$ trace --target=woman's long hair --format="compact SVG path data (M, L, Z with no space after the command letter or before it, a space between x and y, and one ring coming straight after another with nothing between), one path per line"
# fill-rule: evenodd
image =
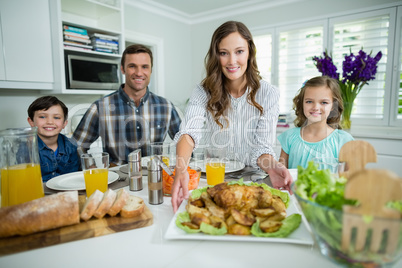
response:
M331 90L333 98L333 106L331 111L327 119L327 124L331 127L335 129L342 129L339 122L344 108L343 104L342 95L341 97L339 82L336 80L327 76L319 76L310 79L303 85L298 94L294 97L293 102L293 109L295 110L296 118L294 121L295 127L302 127L307 123L307 119L304 113L303 108L303 103L306 89L310 87L319 87L323 86L328 88Z
M206 78L202 81L202 85L209 95L209 99L207 103L207 109L212 115L216 123L223 129L223 126L219 119L227 114L230 104L230 100L229 91L226 85L226 78L222 71L222 67L219 58L219 45L222 40L230 34L237 32L247 41L248 45L249 55L246 72L246 86L251 89L247 97L248 102L259 110L261 115L263 112L263 107L255 101L255 97L260 85L261 76L258 70L256 59L256 48L249 30L243 23L234 21L226 22L216 29L212 37L209 50L205 58ZM226 123L228 123L227 119L225 118Z

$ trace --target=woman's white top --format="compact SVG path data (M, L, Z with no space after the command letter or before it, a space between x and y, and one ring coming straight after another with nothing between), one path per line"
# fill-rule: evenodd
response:
M226 148L226 152L229 159L239 161L254 167L258 166L256 160L263 154L269 154L275 157L273 146L276 139L276 128L279 112L279 93L278 89L261 79L259 89L257 92L255 100L264 108L262 116L258 109L251 105L247 100L249 89L239 98L230 97L231 105L227 113L227 118L229 123L228 125L222 117L219 121L223 124L222 130L214 120L212 115L207 110L207 103L209 96L201 85L197 85L193 92L186 110L185 117L180 126L180 130L175 137L176 143L183 134L187 134L191 136L195 143L195 148L220 147Z

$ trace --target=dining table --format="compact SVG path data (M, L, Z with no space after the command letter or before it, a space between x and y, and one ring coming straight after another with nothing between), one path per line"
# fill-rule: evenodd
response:
M143 189L139 191L129 191L127 175L122 172L122 167L114 167L109 170L119 173L120 179L108 186L112 189L124 188L132 195L141 197L153 215L153 224L146 227L90 238L29 250L0 257L0 267L44 267L158 267L174 268L187 267L282 267L339 267L339 265L322 255L310 232L305 235L314 242L309 244L291 243L286 241L258 240L236 241L222 239L222 237L217 236L212 239L167 239L166 235L175 216L171 203L171 197L165 196L162 204L156 205L149 204L148 197L147 170L143 170ZM269 177L262 173L247 174L242 179L270 184ZM207 186L204 172L200 178L199 188ZM297 170L290 170L293 178L297 178ZM227 173L224 180L234 180ZM402 267L402 261L398 261L395 267ZM52 194L51 190L45 188L45 192ZM240 173L248 169L244 168ZM295 202L296 198L290 198ZM187 234L183 232L183 238Z

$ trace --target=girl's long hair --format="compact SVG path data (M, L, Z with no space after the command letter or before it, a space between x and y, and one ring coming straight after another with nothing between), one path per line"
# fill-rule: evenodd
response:
M207 109L212 115L216 123L223 129L223 125L219 120L220 118L225 116L230 106L230 96L226 83L227 79L223 73L219 58L219 45L223 38L227 37L229 34L237 32L247 41L248 45L249 55L246 72L246 86L251 89L247 96L247 101L259 110L261 115L263 112L263 107L255 101L255 97L260 85L261 76L258 70L256 59L256 48L249 30L243 23L234 21L226 22L216 29L212 37L210 47L205 59L206 76L201 83L209 96L209 99L207 103ZM227 124L229 123L225 117L225 120Z
M328 88L332 91L333 101L333 106L331 111L327 119L327 124L331 127L335 129L343 129L340 125L340 119L344 108L343 104L342 95L341 97L339 82L336 80L327 76L319 76L310 79L303 85L298 94L294 97L293 102L293 109L295 110L296 118L294 121L295 127L300 127L304 126L307 122L307 118L304 114L303 107L303 102L306 89L310 87L319 87L324 86Z

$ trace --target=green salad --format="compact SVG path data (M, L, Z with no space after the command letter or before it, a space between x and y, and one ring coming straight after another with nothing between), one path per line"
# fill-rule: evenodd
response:
M251 230L251 234L258 237L286 237L299 227L301 220L301 214L293 214L283 219L281 228L278 231L270 233L266 233L261 230L259 226L259 222L257 221L252 225ZM201 223L200 229L192 229L182 224L184 222L189 222L190 218L189 214L186 210L185 212L178 213L175 223L177 227L183 230L187 233L197 233L202 232L206 234L213 235L225 235L227 232L226 227L218 228L205 223ZM279 196L282 200L287 208L290 202L290 199L288 194L279 190L272 188L265 184L260 184L252 182L244 183L242 179L236 181L232 181L227 184L230 185L234 184L245 185L251 185L260 186L269 191L274 195ZM208 187L192 190L191 197L195 199L200 197L202 193L206 191Z
M307 168L298 167L298 179L294 182L293 190L298 198L304 214L313 229L316 236L323 241L325 241L325 245L330 247L332 257L350 266L357 267L362 267L358 260L362 260L379 263L383 262L381 255L369 252L355 252L353 246L346 252L342 252L341 247L343 214L342 210L342 206L347 205L358 205L357 200L348 200L344 198L344 192L347 179L343 177L336 177L328 170L319 170L317 165L312 161L310 161ZM402 214L402 202L396 201L386 204L387 207L399 210ZM370 245L370 239L366 243ZM373 219L366 218L369 221ZM402 235L401 229L400 235Z

